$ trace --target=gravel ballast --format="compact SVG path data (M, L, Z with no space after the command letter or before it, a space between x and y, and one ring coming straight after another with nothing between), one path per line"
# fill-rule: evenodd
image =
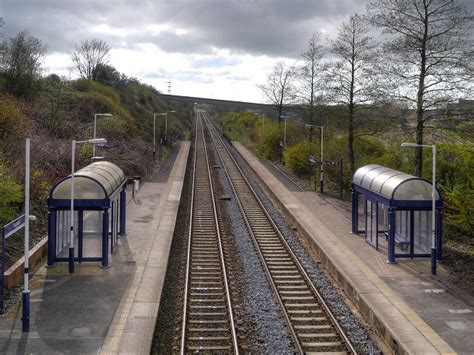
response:
M319 265L315 258L310 255L295 232L274 206L269 198L260 187L247 167L247 163L240 156L233 147L226 143L250 183L287 241L298 258L333 314L358 352L366 354L376 354L381 352L369 336L369 331L353 313L345 303L344 298L339 289L332 283Z
M235 268L239 271L240 281L244 288L241 292L244 303L243 310L246 314L246 318L250 318L249 322L253 325L253 329L248 329L247 340L251 345L247 351L268 354L274 353L283 354L289 354L294 352L289 333L277 301L273 294L266 277L248 231L224 169L217 169L220 183L224 192L232 197L227 202L227 215L233 236L233 245L237 253L234 257L233 263L239 265ZM214 160L220 167L222 165L214 148L211 152Z
M229 181L215 148L208 148L211 163L215 196L218 203L218 214L223 226L222 232L224 252L227 258L226 265L229 275L231 297L233 301L233 311L239 344L243 353L278 354L293 354L295 350L280 306L269 284ZM243 160L231 146L230 148L239 164L277 225L332 311L358 352L376 354L381 352L369 338L369 332L344 302L344 297L328 278L317 262L303 246L297 235L258 185ZM176 231L168 267L167 281L162 295L159 318L155 335L153 353L166 353L178 351L179 333L183 294L184 272L187 227L182 222ZM180 215L183 221L188 221L190 203L184 194L181 202ZM190 167L188 166L186 185L190 194L189 183Z

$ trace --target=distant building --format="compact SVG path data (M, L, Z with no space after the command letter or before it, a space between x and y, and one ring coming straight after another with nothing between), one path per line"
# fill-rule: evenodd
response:
M474 119L474 100L470 100L460 99L458 103L447 104L447 116L450 118L462 120L470 120Z

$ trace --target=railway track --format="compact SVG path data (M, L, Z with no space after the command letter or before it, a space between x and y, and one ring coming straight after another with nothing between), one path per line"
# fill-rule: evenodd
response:
M237 338L234 324L230 294L228 285L218 218L214 196L208 157L204 138L201 113L197 111L194 161L191 203L191 212L188 239L187 262L180 348L180 354L192 352L219 353L231 353L238 354Z
M234 159L210 120L206 118L205 124L228 177L238 203L271 286L274 291L279 302L298 353L311 353L356 354L355 350L327 306L283 236Z

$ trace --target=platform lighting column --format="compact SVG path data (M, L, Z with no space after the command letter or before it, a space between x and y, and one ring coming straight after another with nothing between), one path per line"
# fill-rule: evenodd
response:
M285 116L282 116L282 117L284 120L284 135L283 144L285 149L286 149L287 141L287 118L289 117Z
M306 124L305 127L310 128L312 127L321 129L320 130L320 192L323 193L324 191L324 182L323 178L324 170L324 163L323 165L324 159L324 126L321 126Z
M25 147L25 196L24 205L25 209L24 216L24 289L22 295L22 332L29 332L30 316L30 302L29 279L29 232L30 210L30 139L27 137Z
M71 198L70 203L70 234L69 257L69 272L74 274L74 212L74 185L75 155L76 145L78 144L89 143L94 145L99 144L107 143L107 140L103 138L96 138L93 139L81 141L72 140L71 166L71 189L70 194Z
M155 113L153 116L153 156L157 155L156 154L156 118L158 114Z
M176 113L176 111L172 110L170 111L166 111L165 116L165 141L168 145L168 133L167 135L168 127L168 113Z
M402 143L400 147L413 147L411 148L427 147L432 149L432 222L432 228L431 263L431 272L434 276L436 273L436 253L437 249L436 240L436 145L427 145L412 143Z
M96 113L94 116L93 136L93 139L96 139L97 122L97 118L100 117L110 117L114 116L110 113ZM92 158L93 160L97 159L96 156L96 148L94 143L93 148L93 154Z
M321 135L320 142L321 140L321 153L320 151L321 158L320 177L320 192L323 193L324 191L323 186L323 182L324 164L323 166L324 158L323 156L324 152L324 126L319 126Z

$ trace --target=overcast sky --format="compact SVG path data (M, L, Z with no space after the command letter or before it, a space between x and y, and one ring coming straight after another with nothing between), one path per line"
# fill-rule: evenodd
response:
M367 0L127 0L0 0L0 15L6 22L1 30L8 38L25 29L42 40L48 50L44 65L47 72L53 72L74 78L76 74L70 70L71 62L68 54L80 40L96 38L106 40L112 49L110 58L111 62L119 71L152 85L162 92L167 93L167 81L171 81L171 94L260 102L265 100L256 85L265 82L266 76L276 61L283 59L291 61L298 59L312 32L317 30L328 36L334 36L341 22L354 13L363 13ZM464 0L473 7L474 0Z

